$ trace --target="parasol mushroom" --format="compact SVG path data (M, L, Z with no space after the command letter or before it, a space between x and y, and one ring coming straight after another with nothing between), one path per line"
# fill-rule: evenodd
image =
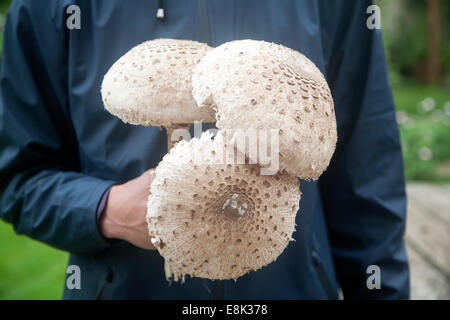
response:
M192 96L191 77L192 69L211 48L205 44L194 41L169 39L158 39L145 42L133 48L114 63L104 77L101 90L102 98L106 109L111 113L127 123L147 126L152 125L165 127L167 131L169 150L172 145L172 132L178 128L187 128L196 121L215 122L214 112L206 108L197 108Z
M184 281L185 275L214 279L235 279L252 270L256 270L276 260L290 241L295 227L295 218L299 205L300 195L299 182L297 178L286 173L280 173L270 176L260 176L258 165L225 163L225 144L220 130L213 141L208 131L199 138L180 142L167 153L156 169L155 178L150 188L147 217L148 227L153 243L165 260L165 269L166 277Z
M279 159L280 169L304 179L317 179L327 167L334 152L337 136L334 106L328 85L319 69L307 58L298 52L283 46L256 40L241 40L226 43L210 51L194 69L192 78L193 96L200 107L210 106L216 110L216 126L223 131L228 142L235 138L235 133L239 130L262 130L276 129L279 134ZM257 163L267 165L258 159ZM247 152L241 148L240 152Z

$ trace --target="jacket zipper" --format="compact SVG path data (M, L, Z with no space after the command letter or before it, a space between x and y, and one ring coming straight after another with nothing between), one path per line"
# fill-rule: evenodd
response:
M207 4L207 0L197 0L198 15L199 29L200 37L200 41L205 43L210 44L211 39L210 38L210 31L209 20Z

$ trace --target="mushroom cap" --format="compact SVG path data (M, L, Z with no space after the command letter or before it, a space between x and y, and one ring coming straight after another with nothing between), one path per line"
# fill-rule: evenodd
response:
M150 188L151 193L148 200L147 211L148 230L154 244L165 259L165 271L168 279L173 277L175 281L184 280L185 275L213 279L235 279L252 270L256 270L276 260L290 241L295 228L295 217L299 207L300 193L299 182L297 178L286 173L280 173L270 176L260 175L258 165L240 164L226 164L223 157L225 144L220 132L213 141L209 133L203 133L201 137L179 142L163 159L156 168L155 177Z
M194 69L192 81L194 98L200 107L211 106L216 110L216 125L228 138L232 138L236 130L275 129L279 131L279 159L280 169L304 179L317 179L327 167L334 152L337 138L334 106L328 85L318 68L307 58L298 52L284 46L255 40L240 40L226 43L210 51ZM262 165L266 164L258 161Z
M104 77L101 90L102 97L105 108L111 113L127 123L147 126L152 125L170 127L176 127L180 124L189 124L199 120L207 122L215 122L214 112L205 108L198 108L192 97L192 88L191 81L192 69L211 48L205 44L194 41L169 39L158 39L144 42L130 50L113 64Z

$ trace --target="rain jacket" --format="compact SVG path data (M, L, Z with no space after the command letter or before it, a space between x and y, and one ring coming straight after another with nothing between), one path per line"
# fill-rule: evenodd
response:
M388 79L380 31L366 27L368 1L182 0L153 1L123 0L57 0L51 1L19 0L12 3L6 20L0 78L0 217L14 226L15 231L71 253L69 265L79 265L81 272L81 289L64 289L64 299L126 298L149 299L337 299L340 287L345 298L375 298L386 299L409 298L409 272L403 238L405 226L406 202L402 157L390 85ZM158 252L139 249L124 241L106 241L98 231L95 211L103 194L112 184L122 183L157 165L167 151L166 133L159 128L128 125L106 112L102 103L100 89L102 78L112 64L132 47L144 41L161 37L196 40L217 46L227 41L248 38L278 43L299 51L313 61L326 77L335 103L338 137L336 150L328 169L317 181L301 181L302 196L296 222L295 242L291 242L276 262L233 281L214 282L206 279L190 278L183 284L166 282L162 259ZM79 5L81 15L81 29L68 29L66 23L72 12L65 9L71 4ZM380 267L380 289L369 289L368 281L372 264ZM164 9L164 19L156 19L158 5Z

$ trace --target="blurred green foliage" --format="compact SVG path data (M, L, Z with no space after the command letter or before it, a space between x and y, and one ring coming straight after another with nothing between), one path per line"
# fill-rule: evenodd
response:
M397 113L401 137L403 153L405 165L406 180L420 180L440 182L450 182L450 93L445 89L438 87L432 87L413 85L396 85L393 90Z
M13 0L0 0L0 12L5 13L10 5L12 1Z
M391 75L391 80L394 85L403 82L419 82L423 80L425 65L427 54L427 26L426 15L427 11L426 0L375 0L381 10L381 26L388 64ZM440 50L439 55L443 78L443 82L449 82L450 68L450 30L450 1L446 0L441 0L439 3L439 25Z
M11 2L11 0L0 0L0 56L2 51L3 35L3 31L6 15L7 10Z
M427 11L426 0L375 0L381 9L381 25L384 45L399 123L404 159L406 180L420 180L440 182L450 182L450 40L450 1L439 1L439 20L441 80L440 85L430 86L424 84L427 53L427 22L426 17Z

